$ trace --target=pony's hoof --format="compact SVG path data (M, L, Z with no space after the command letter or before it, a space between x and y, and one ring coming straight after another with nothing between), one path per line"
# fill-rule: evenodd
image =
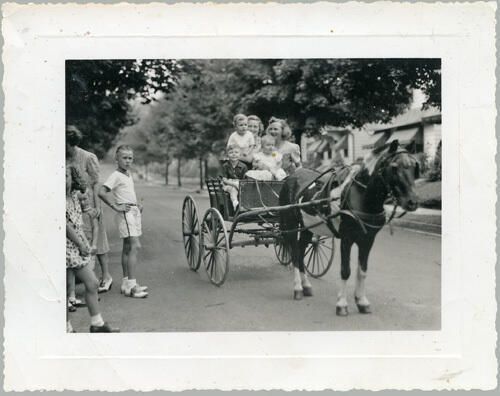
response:
M303 287L303 296L305 297L309 297L313 296L313 294L312 287Z
M339 316L348 316L348 307L346 306L336 306L336 315Z
M370 314L372 313L370 305L364 305L356 304L359 312L361 314Z
M294 290L294 300L301 300L303 298L304 294L305 293L301 290Z
M365 305L359 304L359 298L355 296L355 302L358 310L360 314L368 314L372 313L370 305Z

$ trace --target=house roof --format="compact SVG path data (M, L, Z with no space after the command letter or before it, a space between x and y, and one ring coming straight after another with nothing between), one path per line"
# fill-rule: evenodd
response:
M425 119L441 115L441 110L435 108L431 108L424 110L417 108L410 109L402 114L393 118L393 120L389 123L381 124L383 123L376 123L366 124L362 129L374 131L375 133L404 126L420 123Z

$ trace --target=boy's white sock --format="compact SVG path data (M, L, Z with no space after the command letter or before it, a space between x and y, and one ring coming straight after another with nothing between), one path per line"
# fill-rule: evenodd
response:
M136 284L136 279L128 279L127 284L126 286L128 290L132 289Z
M104 322L102 317L101 314L96 314L98 315L91 316L91 325L94 326L99 326L99 327L104 325Z
M71 323L68 319L67 324L67 333L71 333L73 332L73 328Z

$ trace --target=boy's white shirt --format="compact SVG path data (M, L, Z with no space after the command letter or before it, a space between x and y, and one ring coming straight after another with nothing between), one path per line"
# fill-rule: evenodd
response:
M114 171L108 178L103 185L111 190L113 194L116 204L128 203L137 204L137 200L135 192L134 184L132 176L128 176L118 171Z
M239 147L242 155L246 155L250 153L251 149L255 144L254 136L249 130L242 136L237 133L239 132L233 132L229 137L227 145L235 145Z

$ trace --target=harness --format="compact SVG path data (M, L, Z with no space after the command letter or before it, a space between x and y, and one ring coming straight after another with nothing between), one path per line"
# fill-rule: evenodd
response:
M339 234L332 223L332 219L342 214L346 215L354 219L358 224L365 234L368 233L368 229L374 229L378 230L389 224L391 236L393 234L393 230L391 222L395 218L402 218L408 211L404 211L398 216L395 215L399 204L397 197L394 191L394 187L390 185L384 177L383 173L388 163L395 159L399 155L406 154L412 156L405 150L399 150L395 152L384 156L378 160L375 166L376 172L374 177L378 177L382 182L392 202L393 210L387 220L385 209L378 213L372 213L364 212L353 208L349 205L348 198L351 189L354 183L365 190L369 187L357 179L357 173L352 176L349 183L342 192L340 208L344 208L334 215L330 214L326 215L317 210L316 214L321 220L318 224L314 224L307 227L302 227L294 231L301 231L312 228L322 224L325 224L335 237L339 238ZM327 182L313 197L313 199L325 192L331 191L331 186L338 172L334 168L330 168L321 174L299 192L298 196L300 197L306 189L327 173L332 173Z

